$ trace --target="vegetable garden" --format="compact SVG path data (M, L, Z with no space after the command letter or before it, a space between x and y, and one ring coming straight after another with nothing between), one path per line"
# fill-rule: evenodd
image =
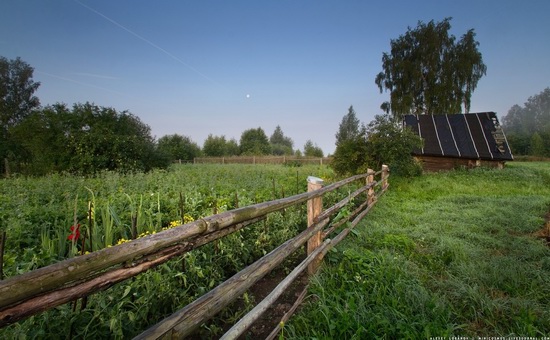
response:
M4 263L5 275L9 277L71 257L119 244L181 224L223 211L304 191L306 174L315 173L330 181L332 173L325 167L221 166L200 166L178 165L167 171L128 176L106 173L94 179L55 175L40 179L15 178L2 182L2 226L7 236ZM81 299L80 303L67 304L4 328L1 332L8 336L28 336L49 337L62 332L70 337L127 337L135 335L164 316L196 299L242 268L305 228L304 207L297 206L269 215L262 222L185 254L183 258L161 264L158 268L135 277L106 291ZM327 202L336 201L350 194L348 188L325 195ZM236 320L242 312L226 309L217 317L226 321ZM204 325L202 330L211 336L219 333L219 320L213 320L212 325ZM247 308L253 305L245 293L243 300ZM286 261L293 262L303 254L299 252Z

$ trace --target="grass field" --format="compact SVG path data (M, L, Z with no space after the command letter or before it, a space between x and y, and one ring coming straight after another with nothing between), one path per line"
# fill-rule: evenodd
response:
M424 175L413 179L390 178L390 189L352 235L327 255L321 273L314 277L304 308L285 325L282 338L356 339L375 338L426 338L432 336L541 336L550 334L550 250L541 235L550 206L550 163L517 163L500 170L481 169ZM329 168L316 166L299 167L236 165L181 165L169 170L124 176L110 173L91 178L56 175L40 178L14 178L0 182L0 228L8 233L4 272L9 277L83 252L82 243L73 244L67 239L75 218L93 241L94 250L115 244L131 236L132 216L137 216L137 232L141 234L159 231L182 218L196 219L213 213L306 191L307 175L323 176L329 184L334 178ZM89 298L86 309L67 304L0 330L0 338L51 338L64 334L66 338L129 338L197 298L255 259L261 256L305 227L304 207L272 215L267 221L223 239L216 246L208 245L184 255L185 272L180 259L171 261L126 282ZM244 313L229 309L223 311L214 322L202 326L199 336L216 338L222 334L220 324L234 322ZM325 200L326 207L348 193L341 192ZM241 306L249 309L255 304L246 296L241 299ZM90 202L94 207L90 221Z
M315 277L308 300L300 313L292 318L283 329L285 338L350 339L381 338L426 338L437 336L550 336L550 250L543 236L545 227L545 216L550 212L550 163L511 163L503 170L481 169L424 175L412 180L392 179L390 189L367 218L358 227L358 236L352 235L327 256L321 273Z

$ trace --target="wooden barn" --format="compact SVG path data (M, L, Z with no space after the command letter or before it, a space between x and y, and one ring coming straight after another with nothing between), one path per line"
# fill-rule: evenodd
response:
M494 112L445 115L405 115L403 122L406 128L410 128L422 138L424 142L422 149L414 150L413 155L422 164L424 171L433 171L448 170L461 167L471 168L479 166L497 167L502 168L505 162L513 159L507 140Z

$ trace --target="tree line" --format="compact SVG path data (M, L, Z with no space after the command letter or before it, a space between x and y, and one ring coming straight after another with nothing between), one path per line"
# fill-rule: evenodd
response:
M528 155L540 157L550 157L550 88L547 88L535 96L531 96L523 106L515 104L502 119L502 124L506 133L508 142L513 153L517 155Z
M150 127L139 118L127 111L118 111L113 108L99 106L88 102L75 104L72 107L59 103L42 107L39 100L34 94L41 84L33 80L33 68L18 57L12 61L0 56L0 162L1 174L19 173L31 175L41 175L53 172L66 172L88 175L102 170L129 171L147 171L153 168L164 168L175 160L190 160L199 156L278 155L301 155L317 157L323 157L323 150L309 139L304 146L303 151L294 149L294 141L283 134L282 128L278 125L269 139L261 127L245 130L238 141L220 136L209 135L202 148L188 136L176 134L163 136L157 140L152 136Z
M34 93L40 84L32 80L33 69L19 58L12 60L0 57L0 119L3 127L0 133L0 154L2 173L11 171L34 174L62 171L85 174L92 174L100 170L145 171L155 167L165 167L174 160L190 160L199 156L274 155L298 155L322 157L324 152L309 139L301 150L295 150L293 142L278 125L269 138L261 127L245 130L239 140L209 134L201 147L188 136L176 134L164 136L156 140L151 135L150 128L137 117L126 111L122 112L88 103L75 105L71 108L61 103L42 108ZM410 131L402 128L401 119L405 114L457 114L469 111L471 95L487 69L479 49L474 30L470 29L459 39L449 33L451 17L439 22L419 22L416 28L408 28L406 33L390 41L391 51L382 54L382 70L374 80L380 91L388 91L391 99L380 106L384 113L367 124L359 122L352 105L344 116L336 134L336 148L331 166L340 174L353 174L371 168L379 168L382 163L389 165L394 173L409 175L419 173L419 166L412 160L411 152L423 142ZM548 129L536 118L534 123L524 117L538 116L532 113L540 98L536 97L523 108L514 106L504 122L510 132L509 139L513 149L523 152L547 153Z

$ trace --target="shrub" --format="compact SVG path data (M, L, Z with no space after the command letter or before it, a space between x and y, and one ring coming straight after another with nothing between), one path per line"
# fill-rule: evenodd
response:
M421 167L414 159L411 153L414 148L420 147L422 142L420 138L408 129L404 129L387 115L377 115L373 121L365 128L362 129L357 137L344 141L337 145L333 160L331 164L336 173L340 175L350 175L365 172L367 168L378 169L384 164L388 165L393 173L398 175L407 177L419 175L421 172Z

